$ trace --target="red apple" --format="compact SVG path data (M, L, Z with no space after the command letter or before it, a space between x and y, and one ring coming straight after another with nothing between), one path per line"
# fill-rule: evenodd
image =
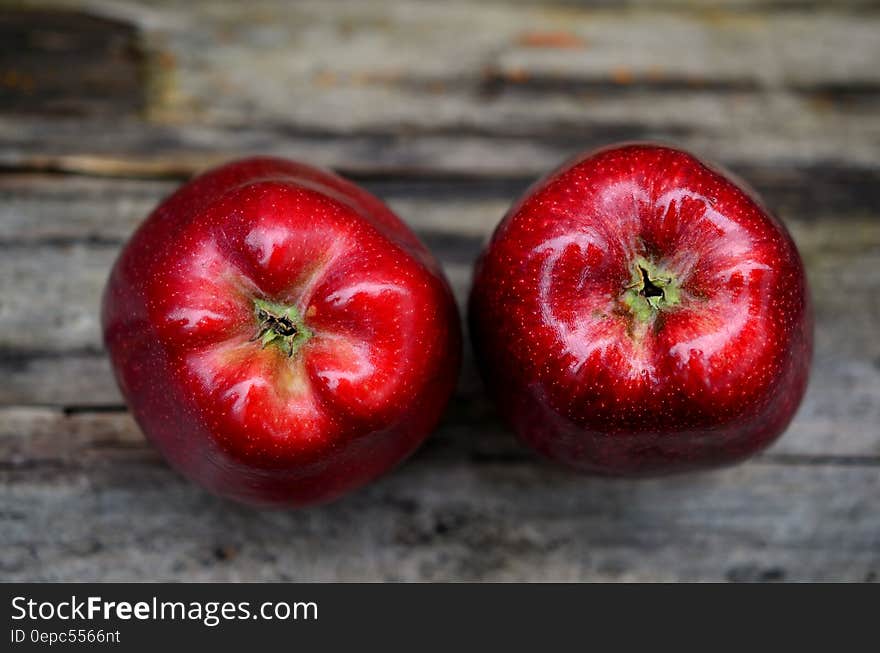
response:
M583 472L622 476L651 475L724 465L743 459L772 443L789 424L805 392L812 349L812 317L805 273L797 249L782 223L726 174L683 151L651 144L628 144L584 155L547 176L513 207L496 230L478 265L469 306L475 350L486 382L504 416L527 444L546 456Z
M104 295L103 322L105 341L120 388L142 430L177 470L218 494L252 504L298 506L330 500L380 475L409 455L434 427L455 385L460 357L460 331L455 302L438 264L410 230L378 199L334 174L282 159L256 158L231 163L195 178L158 206L131 238L114 266Z

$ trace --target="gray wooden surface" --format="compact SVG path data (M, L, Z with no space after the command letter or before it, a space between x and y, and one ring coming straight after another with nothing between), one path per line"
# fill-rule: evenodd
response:
M742 0L625 2L446 2L374 0L294 2L6 2L0 11L0 580L106 580L878 580L880 565L880 5L867 1ZM412 460L371 487L330 506L296 512L254 512L209 496L172 473L146 444L122 405L101 346L96 307L108 267L123 241L153 205L193 171L247 153L274 153L334 167L384 197L440 256L461 300L467 293L472 260L508 205L535 177L581 149L625 138L670 140L724 163L749 180L790 226L807 263L817 311L815 370L805 403L787 435L767 453L737 468L663 480L632 482L581 478L531 458L498 422L467 359L459 390L440 429Z

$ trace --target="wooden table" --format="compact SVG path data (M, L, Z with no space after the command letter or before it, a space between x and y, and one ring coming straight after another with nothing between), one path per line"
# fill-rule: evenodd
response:
M505 3L371 0L216 2L100 2L2 3L0 23L0 579L57 580L877 580L880 572L880 12L878 2L799 0ZM808 395L792 428L776 446L752 462L724 471L642 482L588 480L536 460L513 440L485 399L468 353L460 388L439 431L411 461L373 486L328 507L294 512L255 512L214 498L173 474L143 439L121 403L101 347L98 300L109 267L121 244L157 200L198 169L245 153L274 153L336 168L386 199L440 256L461 300L467 294L472 260L511 201L535 178L575 152L624 138L672 141L720 161L754 184L790 227L807 263L817 312L815 369Z

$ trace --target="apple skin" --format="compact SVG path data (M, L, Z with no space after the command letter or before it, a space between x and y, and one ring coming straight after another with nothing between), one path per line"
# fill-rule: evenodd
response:
M537 183L506 215L478 261L468 310L474 347L484 380L503 416L525 443L550 459L586 473L611 476L652 476L720 466L740 461L770 445L788 426L805 392L811 359L813 320L805 272L797 250L783 224L727 174L682 151L649 143L614 146L577 157Z
M380 200L332 173L283 159L255 158L230 163L193 179L160 204L132 236L113 267L103 298L103 336L120 389L143 432L176 470L217 494L253 505L297 507L331 500L387 471L415 450L436 424L455 386L460 362L461 335L456 305L439 265L411 231Z

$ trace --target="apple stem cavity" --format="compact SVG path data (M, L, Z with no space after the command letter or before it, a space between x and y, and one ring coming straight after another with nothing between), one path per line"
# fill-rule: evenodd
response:
M652 262L642 257L637 257L633 266L633 272L630 283L626 285L620 300L631 315L640 323L652 323L661 311L677 306L681 301L679 284L676 277Z
M253 342L260 341L262 349L271 344L278 347L288 357L292 357L313 335L294 306L289 306L261 299L254 299L254 312L258 327L256 334L251 340Z

